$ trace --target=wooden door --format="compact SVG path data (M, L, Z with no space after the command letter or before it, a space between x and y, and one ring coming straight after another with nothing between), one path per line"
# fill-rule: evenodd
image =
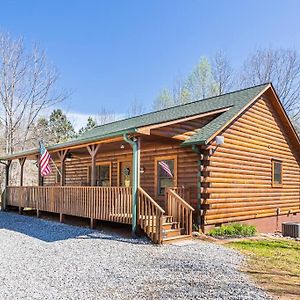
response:
M132 186L132 161L122 161L120 162L119 163L119 186L123 186L127 187Z

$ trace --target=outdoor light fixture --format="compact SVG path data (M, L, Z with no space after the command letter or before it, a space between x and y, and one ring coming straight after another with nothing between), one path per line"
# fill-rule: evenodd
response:
M124 144L121 144L120 148L122 149L126 148L124 146Z
M67 154L66 161L71 161L73 156L72 157L72 153L70 152Z
M220 146L224 144L224 136L216 136L215 138L216 146L212 151L210 155L209 156L213 155L219 146Z
M143 167L140 168L140 172L142 175L145 171L145 168Z
M224 144L224 136L216 136L215 140L217 145L219 146L220 145Z

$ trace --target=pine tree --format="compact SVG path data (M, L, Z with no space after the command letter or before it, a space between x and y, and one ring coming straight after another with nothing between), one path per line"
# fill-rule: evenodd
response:
M80 134L78 135L80 135L86 132L87 131L92 129L97 126L97 123L90 115L87 120L87 122L86 126L81 128L78 133Z

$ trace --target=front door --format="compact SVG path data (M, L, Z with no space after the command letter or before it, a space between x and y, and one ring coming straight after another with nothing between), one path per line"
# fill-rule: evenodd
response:
M130 161L123 161L119 163L119 185L121 186L130 187L132 184L132 162Z

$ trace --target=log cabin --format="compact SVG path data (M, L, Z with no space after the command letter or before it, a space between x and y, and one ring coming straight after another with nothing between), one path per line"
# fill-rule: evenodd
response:
M164 243L179 239L190 238L193 228L200 228L206 233L210 228L233 222L254 224L260 232L273 232L280 229L281 222L289 220L300 221L300 170L299 166L300 144L299 138L272 85L269 83L157 111L95 127L74 140L47 147L55 164L59 166L59 173L52 164L52 173L44 177L39 174L38 186L23 186L23 169L25 160L36 160L39 169L39 149L34 149L0 157L1 162L6 164L6 185L3 194L3 210L15 206L20 210L29 207L36 210L38 216L43 211L58 213L62 222L64 215L70 215L89 218L92 228L98 220L132 224L132 234L142 231L155 243ZM20 160L20 186L9 186L9 171L12 160Z

